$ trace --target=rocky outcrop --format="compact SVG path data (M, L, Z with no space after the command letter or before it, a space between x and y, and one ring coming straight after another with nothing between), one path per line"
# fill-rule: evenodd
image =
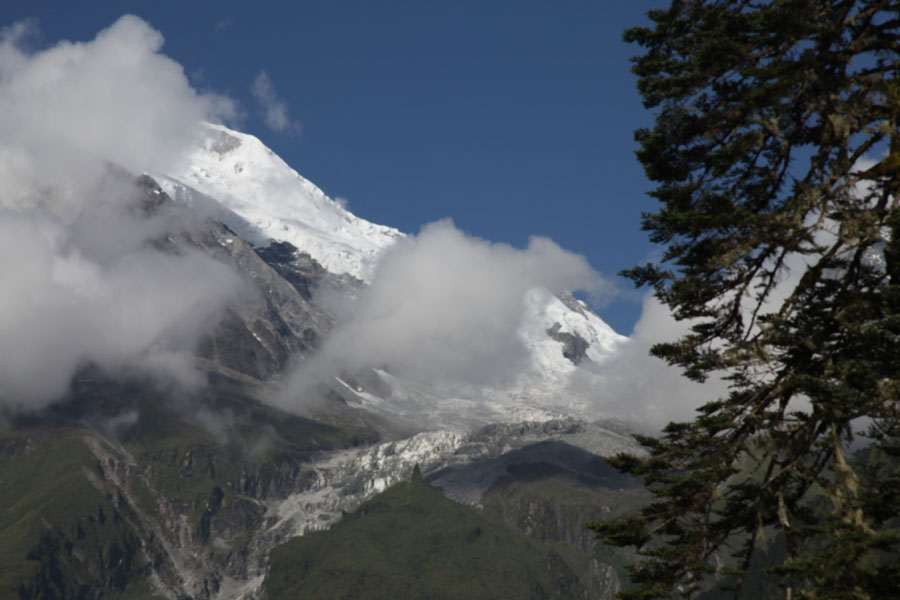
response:
M301 290L316 286L327 277L319 272L320 267L292 254L293 263L283 254L278 254L281 267L294 269L305 282L299 289L290 283L261 257L252 246L222 224L199 216L191 210L172 201L152 178L143 177L139 180L141 193L138 202L152 213L167 219L173 226L165 238L155 242L161 251L175 253L198 250L228 266L243 278L246 284L240 298L229 305L225 313L200 343L198 355L213 365L264 381L283 371L289 359L307 355L313 351L333 324L333 318L310 301L311 295L305 297Z
M271 241L267 246L256 249L257 254L270 266L274 269L288 282L295 287L302 297L308 301L314 301L315 295L320 297L335 294L342 296L352 295L365 285L362 281L348 274L337 275L328 271L306 252L302 252L290 243L281 241Z
M563 345L562 352L563 356L569 360L575 365L579 365L585 358L589 343L576 333L564 332L560 331L561 327L560 323L554 323L551 327L546 330L546 334Z

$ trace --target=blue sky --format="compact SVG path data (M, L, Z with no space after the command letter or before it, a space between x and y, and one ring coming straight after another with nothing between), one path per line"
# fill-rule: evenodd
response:
M184 2L53 2L6 0L0 7L0 27L27 18L36 18L40 35L32 43L46 46L62 39L87 40L128 11L143 18L167 38L162 51L182 65L196 88L227 94L239 102L242 116L236 127L257 136L330 196L346 198L351 210L362 217L414 233L425 223L450 216L462 231L488 240L523 246L531 235L548 236L569 250L585 255L596 270L608 276L647 259L653 249L640 229L640 213L656 206L644 193L650 188L634 155L633 130L652 121L641 105L627 59L638 50L621 42L621 30L644 21L643 15L658 2L530 1L217 3ZM629 333L642 307L629 282L621 280L621 297L598 310L621 333ZM250 88L264 71L277 98L285 106L289 126L277 132L268 125Z

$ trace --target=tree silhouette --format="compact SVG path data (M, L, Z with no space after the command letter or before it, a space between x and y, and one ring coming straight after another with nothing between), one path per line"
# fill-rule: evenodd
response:
M727 397L709 399L691 422L669 424L659 438L643 437L649 457L618 456L613 462L623 470L643 476L655 499L638 513L592 526L609 543L638 546L642 558L630 568L635 587L621 594L628 598L690 597L718 587L740 595L767 565L771 585L780 585L786 598L881 598L900 590L899 541L893 530L900 506L900 478L895 467L900 451L900 220L897 192L900 187L900 7L895 0L822 1L818 0L729 1L673 0L667 8L648 12L652 25L628 30L624 38L645 48L633 64L645 105L656 112L654 127L637 131L638 154L662 208L642 218L651 240L666 247L662 264L639 266L625 273L639 285L649 284L677 318L690 320L691 331L681 339L655 346L651 353L683 369L685 376L701 382L714 373L731 383ZM872 168L864 164L887 147L889 154ZM850 443L862 440L866 452L851 455Z

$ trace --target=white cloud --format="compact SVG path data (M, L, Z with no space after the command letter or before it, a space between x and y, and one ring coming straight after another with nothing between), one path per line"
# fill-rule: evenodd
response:
M628 341L620 346L616 354L597 368L585 373L573 382L572 394L593 396L598 414L632 423L649 431L657 431L672 421L693 420L697 408L726 394L728 385L714 376L702 385L682 376L680 368L668 365L665 361L648 354L655 343L674 341L689 331L689 324L675 320L667 307L661 304L650 292L644 296L642 313Z
M216 120L235 113L230 99L194 91L179 64L160 53L164 38L138 17L124 16L87 43L62 42L35 53L21 47L29 26L19 23L0 32L0 315L0 406L41 407L64 392L74 371L90 362L108 370L137 369L187 383L196 378L189 355L205 324L214 318L240 285L238 277L221 264L199 254L170 255L155 251L148 242L157 238L171 225L164 217L146 218L132 207L137 193L128 176L115 175L110 164L136 174L146 170L165 171L190 144L199 120Z
M190 374L183 368L192 345L226 298L235 292L240 282L225 266L196 253L173 256L146 250L131 251L108 261L91 260L73 242L71 232L39 215L4 212L0 213L0 270L3 274L3 285L0 289L0 393L9 404L31 406L49 401L63 393L74 370L91 362L109 370L145 367L156 376L165 373L184 383Z
M516 376L524 366L527 356L518 332L523 313L523 298L527 290L540 286L553 291L584 290L596 293L607 291L608 286L581 256L565 251L547 238L533 238L525 251L471 237L456 229L450 221L441 221L424 227L419 235L398 242L380 261L372 283L348 309L336 330L331 333L320 353L291 376L279 403L288 407L311 386L346 369L352 371L369 366L387 366L402 371L407 378L425 382L442 381L477 384L499 383Z
M598 386L595 381L587 378L576 383L584 394L586 384L601 388L598 406L606 415L642 424L649 430L659 430L671 421L692 421L696 415L696 409L707 403L727 396L729 390L726 382L721 379L722 373L711 375L705 383L699 384L681 375L681 369L649 355L650 348L657 343L675 341L689 333L690 321L675 321L669 309L648 292L644 296L642 313L629 340L615 357L599 369L602 383ZM780 276L759 310L759 315L775 312L792 296L803 275L813 262L819 259L817 254L805 255L790 252L785 258ZM758 317L754 321L753 314L757 307L755 297L744 295L741 306L744 326L758 333L760 325ZM835 238L836 224L827 218L815 234L815 243L828 247ZM809 405L804 399L795 399L794 410L807 410ZM817 220L817 213L807 216L806 225L811 227ZM757 285L750 285L751 290L762 289Z
M124 168L137 172L147 169L165 171L167 166L177 161L201 119L219 119L234 114L234 104L220 96L198 93L191 88L181 66L159 52L163 37L139 18L129 15L121 18L91 41L83 43L62 42L44 51L28 54L19 49L20 32L15 26L0 44L0 147L5 155L0 167L8 204L10 192L18 196L38 185L56 184L92 180L104 167L103 161L113 160Z
M270 129L276 132L300 131L300 124L289 119L288 109L284 101L279 97L269 76L265 71L260 71L251 86L251 93L257 102L265 124Z

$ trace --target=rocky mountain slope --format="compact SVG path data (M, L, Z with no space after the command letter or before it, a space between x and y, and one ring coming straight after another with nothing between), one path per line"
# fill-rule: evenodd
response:
M197 363L209 384L183 390L136 373L108 373L86 364L76 375L66 396L42 412L7 414L0 435L0 596L26 598L260 598L267 573L278 578L268 562L272 549L294 537L326 529L371 498L412 477L415 466L451 500L468 505L513 535L564 545L557 567L578 579L573 588L603 599L622 585L621 560L583 534L584 522L643 497L639 486L614 474L600 458L623 450L640 451L621 426L596 421L588 402L565 392L573 377L587 377L625 341L575 298L534 288L525 295L519 335L529 354L528 366L513 382L481 387L449 381L427 385L374 360L371 367L338 375L304 391L303 410L284 411L271 399L287 368L313 358L340 318L324 299L353 298L370 281L379 257L403 234L356 218L287 166L255 138L217 126L209 126L189 161L173 173L136 176L137 209L172 224L152 245L160 253L203 252L241 276L245 288L208 327L197 349Z

